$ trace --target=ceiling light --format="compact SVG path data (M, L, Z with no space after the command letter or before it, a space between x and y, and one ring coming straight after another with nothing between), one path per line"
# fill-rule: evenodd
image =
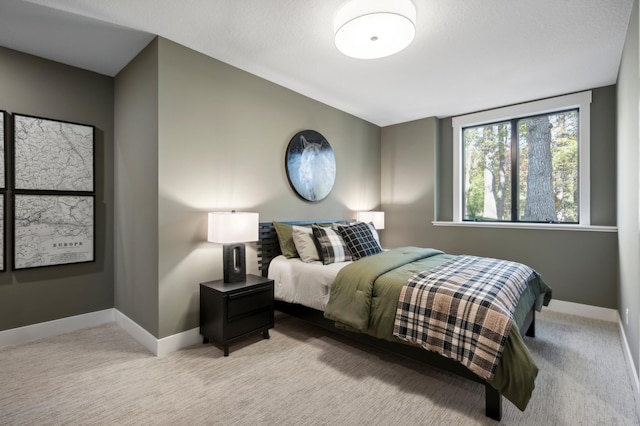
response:
M416 10L415 6L411 0L351 0L342 7L337 13L334 21L335 41L336 47L345 55L360 59L373 59L392 55L406 48L412 41L415 35Z

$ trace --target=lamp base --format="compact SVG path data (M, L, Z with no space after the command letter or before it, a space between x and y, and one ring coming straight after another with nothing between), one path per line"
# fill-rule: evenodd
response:
M246 280L245 246L245 243L233 243L231 244L223 244L223 267L224 283L234 283Z

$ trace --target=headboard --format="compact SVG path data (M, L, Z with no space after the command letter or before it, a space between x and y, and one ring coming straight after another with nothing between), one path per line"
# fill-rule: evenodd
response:
M280 246L276 232L272 222L261 222L259 225L259 239L257 242L257 247L258 267L264 277L268 276L268 269L272 259L281 254ZM289 221L279 221L277 222L292 225L301 225L322 224L340 222L350 222L350 220L342 219L337 219L335 220Z

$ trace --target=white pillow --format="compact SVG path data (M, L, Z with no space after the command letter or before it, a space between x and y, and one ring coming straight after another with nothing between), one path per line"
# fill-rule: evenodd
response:
M293 241L297 251L302 261L308 263L321 260L314 240L313 232L310 227L299 226L293 225L292 235Z

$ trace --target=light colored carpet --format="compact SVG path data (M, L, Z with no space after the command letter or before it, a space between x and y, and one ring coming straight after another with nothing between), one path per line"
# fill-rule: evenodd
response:
M496 424L484 416L484 390L482 386L435 370L420 363L385 353L378 353L366 346L354 345L284 314L278 314L270 340L262 340L260 334L232 345L228 359L223 357L220 349L211 345L196 345L158 359L152 355L114 323L0 350L0 424L5 425L409 425L439 425ZM540 369L533 398L525 412L521 412L505 399L502 424L541 425L639 425L638 398L632 387L624 360L621 341L616 324L544 311L538 318L536 338L526 340Z

